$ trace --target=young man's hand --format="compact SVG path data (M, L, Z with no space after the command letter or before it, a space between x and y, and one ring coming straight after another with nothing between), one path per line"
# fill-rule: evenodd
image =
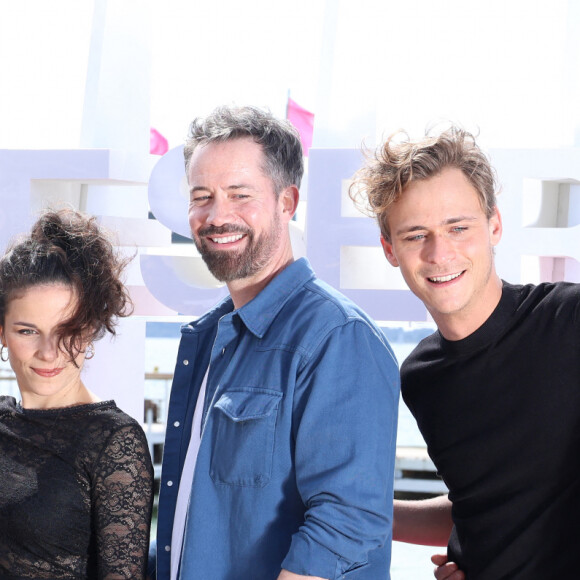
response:
M465 574L460 570L458 568L457 564L450 562L445 554L436 554L431 557L431 560L437 567L434 572L435 578L438 580L465 580Z

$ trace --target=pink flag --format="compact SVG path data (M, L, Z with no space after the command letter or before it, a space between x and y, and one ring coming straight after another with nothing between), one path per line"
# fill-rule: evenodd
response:
M150 128L150 154L163 155L168 151L168 141L155 128Z
M287 118L298 131L300 135L304 155L308 157L308 151L312 144L313 129L314 121L314 114L303 108L290 98L288 98L287 113Z

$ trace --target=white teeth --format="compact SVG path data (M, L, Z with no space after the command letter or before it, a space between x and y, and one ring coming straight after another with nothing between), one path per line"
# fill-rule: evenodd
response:
M214 243L223 244L227 243L231 243L240 240L243 236L243 234L236 234L238 235L227 236L229 237L214 238L210 238Z
M440 283L442 282L446 282L454 279L460 276L461 272L460 273L452 274L445 276L437 277L433 277L427 278L432 282Z

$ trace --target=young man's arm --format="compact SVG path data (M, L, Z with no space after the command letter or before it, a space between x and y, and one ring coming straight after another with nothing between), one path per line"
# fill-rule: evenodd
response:
M394 505L393 539L397 541L434 546L446 546L450 535L452 526L451 511L451 503L446 495L426 500L414 501L395 500ZM446 555L435 555L432 559L433 563L438 567L435 573L436 580L463 580L465 576L454 563L447 561ZM319 577L305 576L283 570L277 580L324 580Z
M425 500L414 501L394 500L393 540L410 543L433 546L446 546L453 526L451 512L452 502L445 495ZM455 563L449 562L445 554L437 554L430 559L437 567L434 573L436 580L464 580L465 576Z
M434 546L447 546L453 525L451 514L452 503L446 495L424 500L394 500L393 540L410 543Z
M286 570L282 570L277 580L329 580L318 577L299 575Z

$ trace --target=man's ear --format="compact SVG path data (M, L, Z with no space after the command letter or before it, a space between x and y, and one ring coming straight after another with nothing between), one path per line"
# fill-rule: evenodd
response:
M398 261L393 251L393 247L391 243L386 240L382 235L380 239L382 245L385 256L390 264L394 267L398 267L399 265Z
M280 193L279 198L279 202L281 206L283 215L287 216L288 221L290 221L294 215L297 209L299 198L299 192L298 188L294 185L284 188Z
M503 230L502 221L500 213L497 207L496 207L493 214L489 220L489 228L490 238L492 246L496 246L501 239Z

